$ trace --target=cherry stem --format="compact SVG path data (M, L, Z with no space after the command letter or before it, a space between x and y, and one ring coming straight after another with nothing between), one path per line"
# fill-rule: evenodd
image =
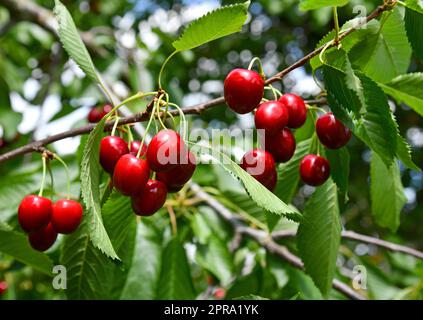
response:
M49 160L47 163L47 169L49 173L51 185L51 189L54 190L54 179L52 170L51 165ZM54 195L52 192L52 201L53 199L53 195Z
M158 83L159 89L162 89L161 80L163 72L165 68L165 67L172 57L180 51L175 51L169 56L168 56L162 65L159 74L158 79Z
M155 113L154 112L154 107L153 110L151 113L148 123L146 127L144 136L143 137L139 148L136 157L139 158L140 158L141 152L145 142L145 139L151 126L152 122L154 118ZM154 101L154 104L158 103L156 102L158 101Z
M158 120L159 120L159 122L163 129L167 129L161 118L161 113L160 106L163 96L164 95L160 95L160 97L159 97L157 102L155 106L155 108Z
M115 135L117 126L119 122L119 118L120 117L116 116L115 122L111 132L112 137L113 136Z
M281 95L282 97L282 93L271 85L268 86L264 88L267 90L271 90L273 93L275 100L278 100Z
M135 140L134 139L130 125L126 125L128 138L128 146L130 146L131 142Z
M44 154L42 155L43 171L41 183L40 190L38 196L42 197L43 195L44 188L46 175L47 163L47 158Z
M306 104L306 108L309 110L313 110L320 111L324 113L328 113L327 112L325 109L313 106L307 105Z
M252 70L253 67L256 62L257 62L259 73L263 79L265 76L261 60L258 57L254 57L251 61L248 67L248 70Z
M339 37L340 29L339 25L338 14L337 8L335 5L333 8L334 21L335 27L335 33L334 44L337 46L339 43Z
M54 158L57 160L64 166L67 178L67 200L70 200L71 196L71 182L69 169L67 165L63 159L61 158L56 154L53 154Z
M185 142L187 137L186 137L188 130L187 122L185 116L184 112L183 111L177 104L173 103L169 103L169 105L174 107L178 110L180 117L182 121L182 127L183 131L182 136Z
M172 232L175 237L177 234L177 222L175 213L173 207L169 205L168 207L167 207L171 223L172 228Z
M326 50L333 45L334 41L335 40L332 40L330 41L325 45L323 49L319 55L319 59L321 62L321 63L326 65L326 63L323 59L323 56Z

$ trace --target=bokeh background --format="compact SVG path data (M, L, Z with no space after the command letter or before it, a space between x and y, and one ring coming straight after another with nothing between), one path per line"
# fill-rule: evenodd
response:
M13 9L12 1L0 0L0 138L0 153L49 135L86 124L86 115L93 106L105 103L105 99L97 88L68 57L52 32L44 27L54 19L49 14L53 7L53 1L25 1L47 16L42 16L44 24L26 12ZM228 72L235 67L247 67L250 60L255 56L262 58L265 74L270 76L292 63L316 47L317 42L333 27L331 8L308 12L299 12L297 0L260 0L251 2L249 18L242 32L175 56L168 66L163 80L174 101L183 108L222 95L223 80ZM159 70L165 58L173 51L171 43L188 22L221 5L232 1L198 0L170 1L134 0L130 1L118 0L63 1L78 26L90 42L89 50L97 67L118 97L124 98L139 90L146 91L154 89ZM344 205L342 219L346 228L423 249L423 173L401 168L403 183L408 201L401 217L401 226L397 234L378 228L370 218L369 169L370 151L354 138L349 145L351 158L350 201ZM375 263L383 262L374 272L380 286L378 299L387 296L393 286L406 287L417 278L423 279L423 265L412 258L392 254L388 262L382 261L377 248L361 244L350 246L352 253ZM2 194L1 190L12 183L24 172L33 172L25 187L36 185L39 178L39 155L35 154L14 159L0 165L0 221L13 221L20 195L25 190L20 187ZM49 291L49 282L15 262L11 265L0 253L0 278L9 270L20 270L12 298L54 298L62 295ZM397 106L392 103L401 131L413 148L415 162L420 166L423 162L423 119L405 106ZM193 119L192 127L224 128L232 126L251 127L253 123L251 116L237 116L224 106L218 106ZM285 92L290 91L309 99L320 93L307 65L289 74L277 87ZM51 146L70 163L74 177L78 175L77 160L75 154L80 143L80 136L55 143ZM351 0L350 4L340 9L340 19L342 23L355 16L354 8L371 12L379 2L370 0ZM64 171L56 167L56 188L65 187ZM410 72L423 71L423 65L415 59L410 66ZM79 188L77 180L71 185L76 194ZM404 274L412 278L407 284ZM303 188L300 193L307 194L307 188ZM11 172L16 174L15 178L9 178Z

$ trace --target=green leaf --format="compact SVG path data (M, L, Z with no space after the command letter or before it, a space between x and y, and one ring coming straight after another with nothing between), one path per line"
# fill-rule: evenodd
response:
M203 268L207 270L216 276L224 286L228 285L230 281L233 274L234 269L233 265L232 256L227 246L227 243L221 239L215 236L211 236L208 240L207 244L199 244L197 247L196 256L196 260L199 265Z
M388 169L377 155L373 153L372 155L370 171L371 177L370 194L371 192L371 204L372 214L377 224L380 226L388 228L394 233L400 225L400 213L407 200L405 196L398 165L395 161Z
M397 138L397 156L400 161L408 168L412 170L421 171L421 169L413 162L411 152L411 148L410 146L404 138L400 135L398 135Z
M101 214L100 200L100 178L101 170L99 162L99 150L106 119L105 116L96 126L89 136L85 147L81 167L81 189L82 195L86 208L86 213L88 221L89 231L91 240L95 246L112 259L119 259L112 244L105 228L104 227Z
M233 298L233 300L268 300L270 299L259 296L251 294L249 295L247 295L239 297Z
M7 228L3 225L0 229L0 252L8 255L20 262L32 267L37 270L47 275L51 276L52 274L53 264L49 257L43 253L38 252L31 248L28 241L27 236L21 233L11 230Z
M323 185L317 189L307 203L304 212L304 221L299 225L297 241L299 252L304 264L306 272L311 276L313 280L324 296L327 296L331 288L333 279L335 274L337 256L340 243L341 233L341 229L336 184L330 179Z
M342 149L333 150L327 149L325 152L330 164L330 168L331 176L334 181L342 194L345 195L346 201L348 198L348 185L350 170L350 156L347 148L340 148Z
M354 67L360 69L368 76L374 80L383 83L387 82L399 75L406 73L410 63L411 53L411 48L407 40L404 22L401 15L400 10L396 9L382 14L380 25L378 31L368 35L349 52L349 56Z
M138 224L136 243L136 247L134 251L133 259L130 271L129 271L126 283L121 295L120 299L127 300L137 300L142 299L151 300L156 299L163 255L163 231L154 225L154 223L146 219Z
M346 74L341 71L328 66L324 66L324 77L325 83L328 93L328 101L331 109L337 117L353 130L354 134L369 146L373 150L379 154L387 166L391 164L396 154L397 145L391 141L397 141L398 130L397 125L392 116L387 99L384 93L376 83L366 76L359 72ZM345 79L354 75L356 83L354 87Z
M406 0L406 5L407 7L405 11L405 25L407 33L408 38L414 51L421 61L423 61L423 45L421 40L421 36L423 32L423 5L420 1L420 5L417 0Z
M188 25L179 39L173 42L173 45L176 51L181 51L193 49L204 44L225 36L241 31L243 25L247 19L248 9L251 1L246 1L247 2L222 7L206 14Z
M336 6L340 7L345 5L350 1L348 0L301 0L300 5L300 9L305 11L308 10L313 10L323 8L323 7Z
M67 9L59 0L55 0L54 13L59 25L58 34L64 48L69 55L79 66L85 73L89 77L95 82L100 83L100 81L91 58L79 34L71 15Z
M275 195L287 203L291 203L297 191L300 180L299 165L302 159L308 154L312 153L313 146L312 139L308 139L301 142L297 145L295 153L292 159L288 162L279 166L278 171L278 182L274 191Z
M225 170L241 181L250 197L257 203L257 205L266 210L279 215L284 215L289 218L297 221L301 219L301 214L294 208L288 205L281 200L245 171L225 154L218 151L214 151L209 147L201 146L202 150L206 148L214 152L210 156L220 163ZM218 158L214 155L218 153Z
M157 298L161 300L191 300L195 298L196 294L193 286L191 274L184 248L177 238L173 238L167 245L163 252L162 265L158 289L158 294Z
M122 263L118 263L108 258L90 242L90 237L88 232L89 226L89 220L85 217L81 226L75 233L65 238L61 258L62 264L66 266L68 271L68 289L65 291L69 299L116 299L121 295L132 260L135 244L136 222L131 209L130 199L121 196L120 194L114 193L105 204L103 208L104 223L110 233L112 239L118 252L122 259Z
M379 84L386 94L391 96L399 103L404 103L411 108L420 115L423 116L423 73L413 73L409 74L401 75L392 80L388 83L384 84Z

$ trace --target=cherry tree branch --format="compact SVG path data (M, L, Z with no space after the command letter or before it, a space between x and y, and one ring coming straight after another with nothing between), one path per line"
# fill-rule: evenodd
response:
M264 231L251 228L246 226L243 222L221 203L212 196L207 193L198 185L194 183L191 183L190 187L197 197L201 198L212 208L226 221L234 228L235 234L242 234L247 236L261 244L266 250L276 255L287 262L294 267L300 269L304 269L304 265L300 258L293 254L284 246L278 244L271 238L273 237ZM348 297L355 300L365 300L366 298L344 283L334 278L332 285L333 288Z
M379 247L384 248L391 251L396 252L404 253L415 257L423 260L423 252L417 250L409 247L393 243L377 238L365 235L360 234L352 231L343 230L341 234L342 238L353 240L369 244L375 245ZM296 236L296 231L290 230L283 230L272 233L272 238L276 240L281 238L294 237Z
M34 22L57 34L57 24L52 19L52 15L50 11L37 5L31 1L25 0L0 0L0 4L12 10L19 11L21 16L28 16ZM56 141L71 137L88 133L93 129L95 125L91 124L86 126L66 131L26 145L6 153L0 156L0 163L8 160L17 156L36 151L36 149ZM301 67L324 50L325 45L315 50L285 69L266 80L266 84L272 83L281 79L289 73L297 68ZM349 29L340 34L339 39L340 41L356 30L361 26L378 17L385 11L391 9L392 5L385 3L380 6L363 21L356 26ZM224 98L220 97L204 103L183 109L186 114L198 114L210 108L224 103ZM144 112L121 119L120 125L144 121L148 119L148 113ZM113 124L110 122L106 124L106 130L111 130ZM324 99L319 101L308 101L309 104L323 102L327 103ZM87 44L88 39L82 35L83 41ZM177 116L179 115L177 111L172 111L172 115Z
M89 124L84 126L66 131L28 144L8 152L0 155L0 163L21 155L32 152L37 152L39 147L47 145L60 140L89 133L93 130L96 124ZM199 114L213 107L224 103L224 98L217 98L207 102L184 108L184 114L188 115ZM150 115L150 111L146 111L119 119L119 125L131 124L148 120ZM311 100L305 102L308 104L325 104L327 100L323 99L318 100ZM107 121L105 127L105 131L111 131L115 121ZM170 114L175 117L179 116L179 112L176 110L171 110Z

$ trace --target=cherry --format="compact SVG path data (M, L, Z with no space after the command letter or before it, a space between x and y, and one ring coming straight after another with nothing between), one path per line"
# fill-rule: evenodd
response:
M272 135L276 134L280 131L288 124L289 118L289 112L287 107L283 104L277 101L270 101L260 104L255 114L255 125L257 129L264 129L267 135Z
M39 230L45 227L50 221L51 216L52 212L52 202L48 199L40 196L32 195L27 195L21 202L18 211L18 220L22 228L26 232L30 232Z
M167 194L167 189L166 185L162 182L157 180L149 179L144 189L141 193L137 195L132 197L132 206L133 210L137 215L144 216L151 216L161 208L164 204L166 200Z
M0 281L0 295L4 294L7 291L8 287L8 283L5 281Z
M181 156L187 152L185 144L178 133L174 131L169 129L165 129L160 131L154 136L149 145L147 149L146 157L149 165L152 170L158 172L166 172L176 167L179 162L180 162Z
M115 165L122 156L129 153L128 145L122 138L115 136L107 136L102 139L100 145L100 162L105 171L109 173L113 173Z
M279 101L287 107L289 111L289 116L288 127L293 128L299 128L305 123L307 115L307 109L303 99L298 96L294 94L289 93L282 96Z
M136 156L138 152L141 145L141 141L132 141L130 144L130 153L135 156ZM147 145L144 143L142 147L142 149L140 155L141 157L146 155L147 149Z
M289 128L285 128L279 132L275 135L270 136L265 134L265 149L272 154L276 162L286 162L290 160L295 153L296 145L295 139Z
M53 206L53 210L51 218L51 223L54 229L57 233L68 234L72 233L79 227L82 217L83 213L83 209L80 203L73 200L59 199Z
M224 298L226 294L226 290L223 288L219 287L215 290L214 294L213 294L216 299L222 299Z
M264 184L264 186L269 190L273 192L276 186L278 177L276 169L272 172L272 173L270 177Z
M268 152L264 150L258 149L253 149L245 154L242 159L240 165L243 169L258 181L265 186L270 190L273 190L275 177L276 177L275 162L272 155Z
M157 173L157 180L161 181L166 184L169 193L172 193L180 191L186 182L190 180L195 170L196 166L196 161L195 157L193 153L189 151L183 159L180 164L179 164L174 168L167 172L161 172Z
M108 104L107 104L102 107L98 107L92 108L88 115L88 121L91 123L96 123L98 122L106 115L112 110L112 106Z
M131 154L126 154L119 159L115 167L113 178L113 182L114 186L118 191L124 195L128 196L135 195L139 194L144 188L149 178L150 173L150 169L146 160L137 157Z
M32 232L29 235L29 241L32 248L38 251L45 251L51 247L53 245L57 238L57 233L54 229L51 223L50 222L47 226L40 230Z
M224 93L225 101L232 110L240 114L245 114L250 112L257 107L263 97L265 84L263 79L257 72L244 69L233 69L227 76L224 82Z
M319 138L323 145L330 149L337 149L342 147L347 144L351 137L351 132L349 128L345 126L331 113L327 113L319 118L316 123L316 132Z
M312 154L309 154L303 158L300 164L300 174L303 181L307 184L313 186L317 186L321 185L329 178L330 172L330 166L328 160L320 156Z

